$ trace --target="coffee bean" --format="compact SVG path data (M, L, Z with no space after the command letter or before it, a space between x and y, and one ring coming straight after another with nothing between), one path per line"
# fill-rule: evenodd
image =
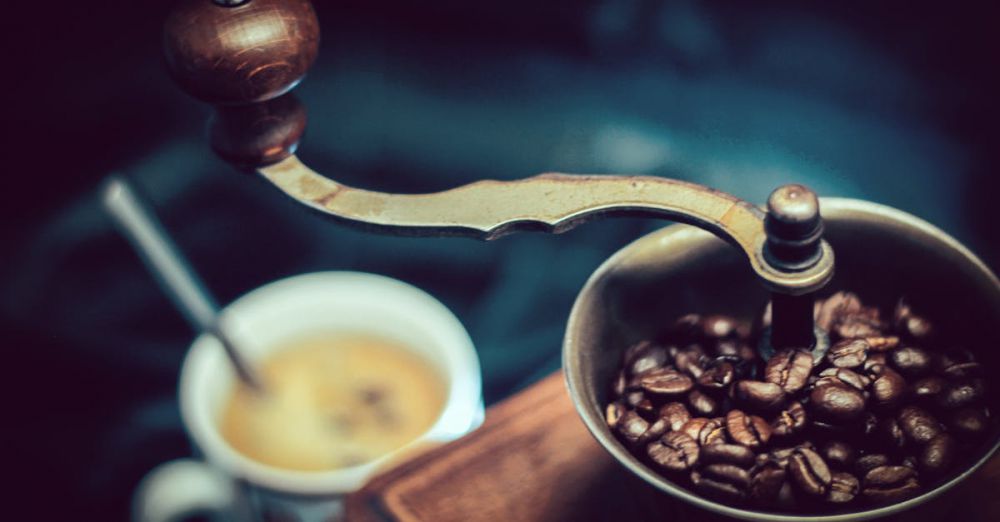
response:
M703 446L726 442L724 420L721 418L714 418L710 419L702 417L694 417L682 426L680 430L690 436Z
M874 367L878 365L884 365L888 364L888 357L886 353L880 353L870 352L867 359L864 363L862 368L864 372L868 372Z
M771 427L763 418L753 415L749 415L740 410L733 409L726 416L726 427L730 437L733 441L746 446L752 449L758 449L767 444L771 437Z
M612 394L613 398L617 399L622 397L626 390L626 386L628 381L624 373L620 371L613 382L612 387Z
M948 383L940 377L932 376L920 379L914 382L911 387L911 392L915 399L925 402L936 402L938 398L946 388Z
M646 399L645 394L640 390L635 391L627 392L624 397L625 404L629 407L633 408L637 407L640 403Z
M705 355L699 346L693 345L678 352L674 357L674 365L679 371L695 379L699 379L704 371L703 366L703 362Z
M840 384L828 384L815 387L810 395L810 404L811 410L817 417L826 419L836 422L846 422L858 419L864 413L865 399L861 392L851 387Z
M855 467L860 477L861 476L865 476L870 471L879 467L888 465L890 461L889 457L883 454L877 453L869 453L858 458L855 462Z
M621 419L624 415L626 411L624 405L618 402L608 403L605 413L606 422L609 428L614 429L617 427Z
M735 370L733 365L728 362L722 361L710 364L698 379L698 385L709 390L719 390L724 388L731 384L735 375Z
M878 421L875 432L880 448L888 452L898 452L904 447L908 438L904 435L904 431L897 420L891 417L885 417Z
M829 441L820 446L819 452L829 466L839 469L848 470L854 468L856 452L854 448L846 442L833 440L835 441Z
M754 467L750 475L749 497L757 503L763 505L771 505L775 502L782 487L785 484L786 472L784 467L772 459Z
M950 424L951 427L957 435L975 439L985 434L988 428L988 418L984 410L980 408L966 407L958 410L953 414Z
M691 481L699 492L707 496L718 498L728 501L738 501L744 498L744 490L735 485L705 476L700 471L693 471L690 476Z
M844 368L828 368L819 373L820 379L815 382L813 386L820 386L824 384L840 384L847 385L859 391L865 391L867 387L872 383L869 378L850 369Z
M807 420L807 416L805 408L798 402L792 402L788 407L779 412L771 424L772 428L772 435L779 437L789 437L798 434L805 428Z
M741 490L748 489L750 482L750 477L749 472L741 467L731 464L710 464L703 467L701 470L703 476L722 482L734 485Z
M669 431L669 423L664 419L660 418L655 420L649 427L645 433L641 436L638 442L641 444L649 442L658 439L664 435Z
M900 342L900 338L896 336L872 336L864 338L869 345L870 351L878 353L888 352L899 346Z
M632 361L628 366L628 370L631 375L639 376L645 373L665 366L668 358L666 348L644 341L635 351L632 357Z
M830 332L833 325L847 315L858 313L862 307L861 301L855 294L848 292L837 292L826 299L822 301L817 301L814 310L815 325L825 331Z
M867 357L868 352L870 348L867 342L863 339L843 339L832 346L826 354L827 361L835 367L842 368L855 368L863 365Z
M831 481L828 494L825 501L836 504L842 504L850 502L856 497L860 489L860 485L858 479L854 476L845 472L835 472L831 474Z
M939 422L927 411L915 406L906 406L901 409L898 415L899 424L908 439L919 445L925 444L942 433L943 428Z
M630 443L635 443L639 441L644 433L648 430L650 423L634 411L627 411L619 420L617 424L618 432Z
M864 476L862 494L871 500L878 502L889 502L899 500L913 495L919 488L915 470L909 467L901 466L884 465L873 469Z
M931 336L933 329L931 323L924 318L913 313L911 307L906 303L904 299L900 299L895 309L893 319L894 327L903 334L912 340L918 341L925 340Z
M764 374L766 381L779 385L786 394L794 394L804 387L812 369L813 362L812 355L807 351L786 349L775 353L767 363Z
M706 338L713 339L725 338L735 334L737 325L736 321L731 317L720 315L712 315L704 318L702 322L703 334Z
M678 431L691 417L687 409L683 403L677 402L669 402L660 407L658 414L660 418L666 419L668 425L669 431Z
M698 443L686 433L673 431L650 443L647 447L647 453L650 459L660 466L670 471L684 471L691 468L699 461L700 449Z
M819 454L809 448L796 448L790 457L788 468L794 482L800 491L812 496L823 496L827 494L832 478L830 470Z
M960 408L974 403L980 399L985 394L985 386L982 379L969 379L949 384L937 398L937 402L942 408L953 409Z
M919 464L921 470L929 475L936 476L940 475L950 467L954 463L958 449L957 443L952 435L945 433L940 433L928 442L921 451L919 457Z
M856 314L847 316L839 321L834 328L834 332L841 338L872 338L880 336L882 332L880 323L865 316Z
M899 372L909 377L916 377L924 374L931 368L931 357L929 353L922 349L914 347L903 347L895 350L891 354L891 359L892 363Z
M687 342L692 340L699 336L702 330L701 323L702 319L700 315L696 314L687 314L676 319L667 332L667 336L680 342Z
M744 380L737 383L736 389L738 398L753 409L761 411L773 411L779 409L784 404L785 394L783 389L777 384L767 382Z
M691 390L693 386L693 382L691 378L675 370L670 369L660 368L648 372L643 374L640 380L640 384L645 392L658 396L667 397L683 395Z
M884 409L895 407L906 395L907 385L903 377L886 365L876 365L870 369L872 384L872 400L873 406Z
M698 390L693 390L688 394L687 401L691 409L696 415L708 417L714 416L718 414L720 409L719 401L708 395Z
M751 467L755 460L755 455L753 451L746 446L738 444L719 443L706 446L701 450L701 458L702 462L710 464L716 463L721 464L730 464L745 468Z
M978 362L966 362L951 365L943 369L942 372L945 376L951 379L963 379L980 376L983 372L982 367Z

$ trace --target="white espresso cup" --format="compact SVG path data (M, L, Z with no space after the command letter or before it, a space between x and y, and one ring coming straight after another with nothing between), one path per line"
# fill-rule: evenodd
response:
M149 473L138 486L133 501L133 519L139 522L166 522L203 514L221 521L329 522L342 519L344 495L360 488L376 472L423 447L453 440L476 428L483 420L480 364L470 337L457 318L442 303L418 288L388 277L356 272L321 272L296 276L270 283L239 298L222 311L223 326L252 363L290 342L312 333L369 333L411 349L437 369L447 385L446 401L436 422L422 435L398 450L361 465L324 471L298 471L261 464L237 452L220 433L220 415L237 379L217 339L203 334L192 343L180 373L179 396L182 419L199 457L164 463Z

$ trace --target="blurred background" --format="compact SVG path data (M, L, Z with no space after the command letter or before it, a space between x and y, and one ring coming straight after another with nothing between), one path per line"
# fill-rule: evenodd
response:
M779 183L805 182L822 195L865 198L913 212L958 237L996 269L1000 260L993 176L1000 146L996 14L982 6L886 2L809 4L782 0L747 3L639 0L428 2L315 2L323 31L319 59L297 91L311 117L300 155L315 169L349 184L398 192L435 191L481 178L514 179L545 171L649 174L696 181L761 204ZM464 321L479 349L488 405L557 369L564 323L576 293L592 270L616 249L663 223L630 219L591 224L560 236L517 235L486 244L470 240L378 237L342 228L307 213L258 180L235 172L211 154L203 135L209 108L187 97L166 77L160 52L160 29L171 2L22 2L4 17L7 183L0 195L3 254L0 258L0 316L5 354L4 393L14 420L6 423L18 486L31 501L33 519L125 520L133 486L155 464L191 453L179 421L175 392L178 368L193 335L97 206L94 189L109 172L122 172L150 197L166 226L222 303L283 276L318 270L363 270L406 280L438 296Z

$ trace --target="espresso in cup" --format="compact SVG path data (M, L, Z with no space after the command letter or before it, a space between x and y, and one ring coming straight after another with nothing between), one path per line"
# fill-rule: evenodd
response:
M430 363L405 346L370 334L347 334L339 333L301 338L276 349L257 365L267 391L261 394L241 383L237 384L226 401L221 417L220 431L230 445L244 455L263 464L291 470L324 471L362 464L388 454L415 440L431 428L442 412L447 396L446 381Z

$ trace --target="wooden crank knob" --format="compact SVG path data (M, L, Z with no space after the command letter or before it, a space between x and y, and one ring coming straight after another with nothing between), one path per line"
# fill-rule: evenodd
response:
M174 79L190 94L209 103L223 105L247 104L276 98L292 89L303 77L317 55L319 36L319 24L309 0L180 0L166 20L164 32L164 48L167 66Z

